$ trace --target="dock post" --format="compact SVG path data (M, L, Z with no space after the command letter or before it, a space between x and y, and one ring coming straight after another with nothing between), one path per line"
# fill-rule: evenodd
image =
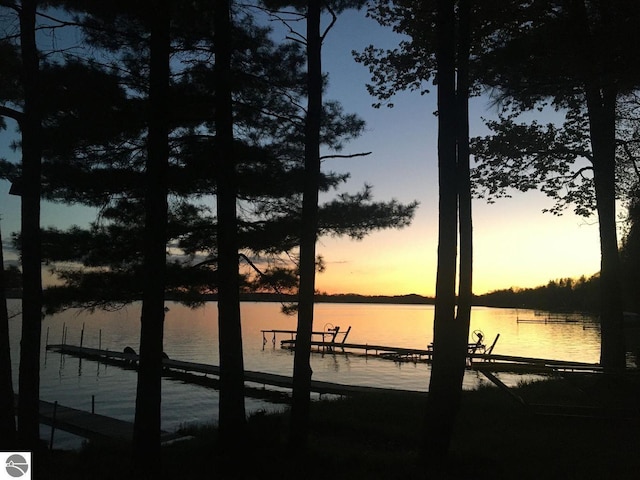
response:
M347 337L351 329L351 328L350 324L349 326L344 334L344 337L342 341L342 344L345 344L346 342Z
M47 363L47 356L48 348L46 348L49 344L49 326L47 326L45 343L44 358L44 363L45 367Z
M55 401L53 406L52 421L50 437L50 441L49 448L51 451L53 448L54 436L56 425L56 418L58 401Z
M80 343L80 344L81 349L83 345L83 341L84 333L85 324L83 321L83 324L81 332Z

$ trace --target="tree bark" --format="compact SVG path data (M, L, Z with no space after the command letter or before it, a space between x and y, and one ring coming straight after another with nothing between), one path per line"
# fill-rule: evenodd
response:
M469 166L469 100L470 0L459 0L456 19L455 1L440 0L438 4L437 56L438 102L439 214L438 264L434 326L434 353L429 390L424 438L426 467L430 474L437 477L444 471L461 399L462 385L466 363L472 299L473 246L470 171ZM460 261L458 306L456 311L455 281L456 277L458 229L460 236Z
M215 107L217 183L218 290L220 373L219 429L221 446L233 450L241 448L246 422L244 399L244 372L239 291L237 212L236 204L237 192L237 175L235 163L233 143L233 123L231 81L231 49L232 43L230 9L230 2L226 0L215 0Z
M169 153L168 140L169 123L168 118L168 106L170 67L169 1L159 0L151 10L150 67L150 82L148 104L148 140L145 179L145 219L144 242L144 279L142 305L138 377L133 439L134 466L139 474L147 478L158 478L161 473L161 385L162 373L164 306L168 206L167 208L167 178Z
M10 450L15 449L16 433L13 384L12 379L12 368L10 351L9 330L9 322L6 295L6 286L4 268L4 261L1 234L0 236L0 450Z
M436 473L442 466L448 452L453 425L457 409L456 399L459 395L454 378L457 374L455 314L456 297L455 292L457 254L457 217L458 213L457 160L455 61L455 17L453 0L437 0L437 51L438 146L439 211L438 252L434 325L434 349L425 422L425 458L427 468Z
M41 161L42 154L39 73L39 60L35 37L36 0L23 0L20 12L20 27L21 51L23 67L22 74L22 82L24 94L24 105L22 127L21 232L21 244L23 282L22 305L22 332L20 354L19 381L18 429L19 443L21 447L37 450L39 446L39 378L42 312L41 244L40 229Z
M307 32L308 104L305 129L305 163L300 250L300 276L298 316L294 361L290 443L296 449L305 448L308 439L310 408L310 398L312 371L310 364L311 337L313 328L314 309L316 243L317 239L319 184L321 168L320 153L320 130L322 110L322 79L320 23L321 11L321 4L319 0L309 0L307 4Z
M458 176L459 222L460 244L458 302L456 317L459 363L459 371L457 377L461 388L465 369L470 320L473 298L473 238L472 201L470 171L469 120L469 82L470 28L470 0L459 0L458 5L457 75L456 96L457 117L456 122L456 135Z
M615 113L616 93L612 86L600 89L591 87L586 90L590 125L590 135L594 160L594 180L598 218L601 254L600 285L601 354L601 363L606 371L619 371L626 369L625 343L623 327L623 315L621 285L621 269L618 248L615 206L615 162Z
M584 88L589 119L590 137L593 155L594 181L599 228L601 256L600 285L601 364L606 371L617 371L624 370L626 365L621 286L621 271L618 248L615 206L615 187L616 145L615 141L617 88L614 81L610 76L612 58L596 53L604 51L597 43L603 39L599 40L593 34L588 12L584 0L570 0L568 4L569 11L573 18L576 38L582 38L582 43L587 52L594 52L585 73ZM598 2L593 6L598 10L599 20L599 27L603 32L612 31L613 6L608 2Z

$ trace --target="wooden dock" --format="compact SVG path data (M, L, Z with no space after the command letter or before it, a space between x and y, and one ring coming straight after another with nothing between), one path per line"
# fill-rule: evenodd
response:
M311 340L311 346L320 352L343 353L359 353L366 356L374 356L401 361L414 361L414 362L431 360L434 351L430 349L421 349L397 347L375 344L342 343L319 341ZM288 349L295 349L295 339L281 340L281 347Z
M602 368L599 364L571 361L504 355L489 353L490 349L478 352L473 351L474 344L470 344L468 368L490 372L530 374L549 374L563 372L602 373ZM311 345L330 353L348 353L373 356L398 361L431 361L434 350L393 347L384 345L313 341ZM216 388L220 373L220 367L215 365L164 358L163 363L165 376ZM136 354L69 345L48 345L47 349L125 368L136 369L138 357ZM246 370L243 378L248 385L247 395L264 398L282 397L285 393L266 390L266 386L292 389L293 380L291 376ZM348 396L357 394L398 392L403 393L419 393L415 391L358 386L312 380L312 391L319 394L331 394ZM283 348L295 348L295 341L282 340Z
M57 344L59 345L48 345L46 349L58 352L126 368L136 369L138 356L134 354L108 350L104 350L92 348ZM163 359L164 375L177 378L192 383L201 383L199 377L203 375L210 375L218 378L220 374L220 366L214 365L169 359ZM348 385L316 380L311 381L311 390L316 393L349 396L362 394L381 393L424 394L420 391ZM265 387L270 386L291 389L293 384L293 377L277 374L245 370L244 375L245 382Z
M598 364L583 362L494 354L492 351L499 337L499 334L490 347L472 343L468 344L468 368L494 372L532 374L548 374L560 372L589 372L598 373L602 372L602 367ZM373 344L359 344L353 343L312 341L311 345L318 351L326 353L339 353L372 356L402 362L431 362L433 357L433 348L423 349L407 348ZM281 341L282 348L295 349L295 339L287 339Z
M133 432L133 423L41 400L40 405L41 422L54 428L69 432L91 440L131 441ZM469 368L476 369L505 391L510 391L493 373L498 372L540 373L545 374L561 372L602 372L601 367L597 364L480 353L470 354ZM110 364L125 368L136 369L138 358L137 354L62 344L64 345L46 345L48 350ZM376 394L391 394L414 395L426 397L427 391L395 389L349 385L312 380L311 389L314 393L344 396L352 396ZM202 383L201 378L210 376L219 378L220 370L219 366L164 358L164 375L192 383ZM266 385L286 389L292 389L293 379L289 376L253 371L244 371L245 383L262 386L259 390L266 391ZM331 345L334 349L343 348L360 348L366 352L370 351L379 356L388 352L394 355L423 356L433 355L430 349L405 349L379 345L348 344L340 342ZM175 433L162 432L162 442L166 443L184 438ZM571 414L547 407L542 410L546 414ZM529 405L521 399L515 398L521 403L530 408L537 414L542 407ZM281 401L288 394L273 391ZM595 412L585 408L583 414ZM248 388L247 395L251 396L251 388Z
M134 424L131 422L70 407L51 402L39 400L39 419L42 424L51 426L54 430L58 429L84 438L91 441L105 441L132 442ZM161 442L166 444L174 440L188 438L175 432L161 431ZM18 396L14 395L16 406Z
M603 373L602 365L595 363L549 359L516 356L495 354L476 354L472 356L473 360L472 368L492 372L506 372L530 374L534 374L538 373L542 374L561 373L579 372L588 373Z
M326 353L357 353L366 356L375 356L396 361L421 362L431 362L433 355L433 349L431 345L426 349L407 348L376 344L368 344L337 342L316 341L312 340L310 345L318 351ZM498 335L492 345L488 349L483 343L468 343L468 357L470 358L479 353L486 354L490 354L500 335ZM291 349L295 349L295 339L287 339L280 342L282 348Z

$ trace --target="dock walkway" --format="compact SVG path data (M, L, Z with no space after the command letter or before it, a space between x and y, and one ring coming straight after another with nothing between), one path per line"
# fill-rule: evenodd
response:
M326 352L359 353L365 356L373 356L400 361L427 362L432 361L433 351L432 345L426 349L422 349L374 344L369 344L338 342L332 342L312 340L310 344L319 351ZM468 343L468 357L470 358L479 353L486 354L490 354L499 336L488 349L483 343ZM295 349L296 339L285 339L280 342L282 348L291 349Z
M477 344L469 343L468 350L469 368L487 371L498 372L527 373L531 374L540 373L569 372L593 372L598 373L602 371L602 367L598 364L584 362L548 359L496 354L492 353L495 342L488 349L483 346L476 352ZM310 345L321 351L335 353L345 353L367 355L399 361L426 362L432 361L433 349L421 349L397 347L373 344L337 343L318 341L312 341ZM286 339L281 341L282 348L295 349L295 340Z
M133 423L45 401L40 401L41 422L91 440L109 440L131 441L133 433ZM598 372L602 370L599 365L584 363L479 353L470 355L473 360L469 366L480 371L490 379L496 377L490 372L503 371L520 371L524 373L546 373L564 371ZM47 349L61 353L126 368L136 369L138 358L137 354L61 344L56 345L47 345ZM316 393L349 396L376 394L394 394L426 396L427 391L406 390L341 384L316 380L311 381L311 390ZM201 383L200 379L209 375L219 378L220 366L164 358L163 362L165 375L191 383ZM244 371L245 383L260 385L263 390L267 386L291 389L293 384L292 377L283 375L253 371ZM389 351L395 354L418 355L430 355L432 350L406 349L376 345L348 344L340 342L332 344L334 348L362 348L366 352L371 351L379 355ZM177 433L162 432L162 441L167 442L181 438ZM494 381L499 387L501 382ZM315 342L322 344L328 342Z
M131 442L133 437L133 423L131 422L62 405L55 402L39 400L39 419L42 424L50 426L54 429L62 430L92 441L106 441L104 440ZM166 443L185 437L175 432L161 431L161 442ZM16 404L18 396L14 395Z
M58 352L92 360L112 364L126 368L137 368L138 357L136 354L69 345L56 344L58 345L48 345L46 349ZM311 390L316 393L349 396L361 394L384 393L423 394L419 391L348 385L322 381L312 380L311 385ZM173 373L179 373L209 375L219 377L220 367L216 365L169 359L165 358L163 362L165 375L171 377ZM263 386L270 386L291 389L293 385L293 377L276 374L245 370L244 375L245 382L251 383ZM184 376L180 375L181 379L185 380Z

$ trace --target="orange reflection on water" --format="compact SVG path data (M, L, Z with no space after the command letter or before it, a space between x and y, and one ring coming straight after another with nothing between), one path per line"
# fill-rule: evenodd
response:
M470 331L481 330L484 334L484 342L489 345L500 335L493 352L499 354L574 361L599 362L600 332L592 318L577 319L571 316L570 321L544 321L546 317L542 317L531 310L505 309L482 307L473 307ZM328 328L338 326L343 331L352 326L347 341L351 343L372 344L413 348L426 348L433 340L433 306L427 305L353 304L336 304L322 303L315 306L314 331L324 331ZM278 304L243 304L243 326L246 344L256 337L262 338L261 329L272 329L295 330L297 320L296 316L288 317L280 313ZM470 334L470 341L476 340ZM278 336L280 340L286 337ZM522 320L535 320L527 322Z
M593 320L586 318L580 321L544 323L544 318L529 310L473 307L470 330L482 330L487 346L500 334L494 353L508 355L590 362L599 362L600 332ZM355 304L320 303L315 306L314 331L324 331L339 325L342 333L351 325L347 342L424 349L433 341L433 305ZM128 345L138 349L140 328L140 304L135 304L117 312L97 312L90 314L73 310L45 319L43 325L43 345L48 327L51 329L49 343L60 343L63 325L67 330L67 343L79 344L82 329L84 346L121 350ZM165 352L172 358L209 363L218 363L218 349L217 306L215 302L208 302L202 307L194 309L169 302L164 325L164 338ZM251 368L257 368L252 363L253 354L264 350L262 330L296 330L297 317L284 315L278 302L244 302L241 306L243 343L245 357ZM278 333L276 347L280 347L279 340L290 337ZM18 328L11 331L17 342ZM266 361L261 354L259 363Z

